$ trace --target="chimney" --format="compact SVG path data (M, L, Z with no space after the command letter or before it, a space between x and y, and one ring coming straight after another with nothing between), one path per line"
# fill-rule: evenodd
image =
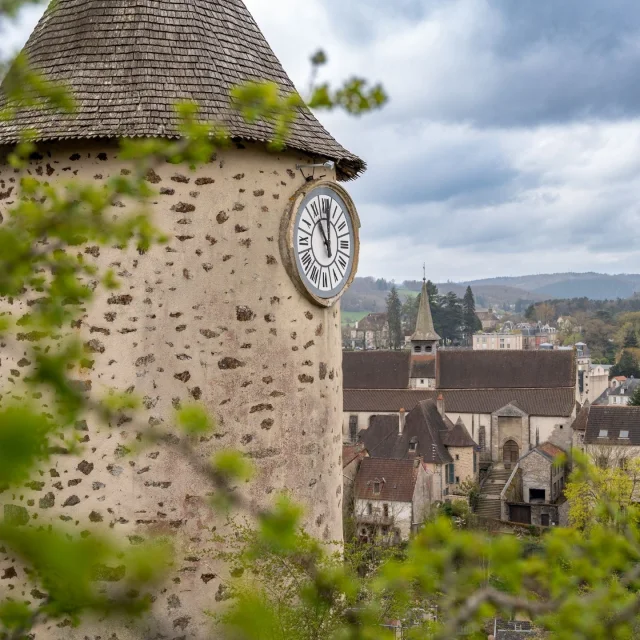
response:
M406 413L404 408L399 409L399 435L402 435L404 430L405 424L405 413Z
M438 411L443 418L445 417L445 404L443 395L440 393L437 398L437 407Z

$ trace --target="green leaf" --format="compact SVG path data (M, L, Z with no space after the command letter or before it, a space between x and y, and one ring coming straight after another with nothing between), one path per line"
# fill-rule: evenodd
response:
M202 405L191 404L183 408L176 412L176 420L178 425L181 430L188 434L202 434L211 432L215 425Z

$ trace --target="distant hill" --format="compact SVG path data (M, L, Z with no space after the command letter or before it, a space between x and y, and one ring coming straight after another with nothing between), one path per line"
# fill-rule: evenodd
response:
M539 274L513 277L499 277L454 283L450 282L437 284L440 293L453 292L462 297L467 286L471 286L475 294L478 307L488 307L501 308L505 305L524 304L528 302L537 302L547 299L556 299L584 297L596 300L627 298L640 291L640 274L623 274L611 275L592 272L584 273L574 273ZM386 310L386 298L391 283L384 280L367 277L357 277L343 298L342 305L343 310L353 312L373 312ZM420 280L397 284L401 298L417 294L421 285Z

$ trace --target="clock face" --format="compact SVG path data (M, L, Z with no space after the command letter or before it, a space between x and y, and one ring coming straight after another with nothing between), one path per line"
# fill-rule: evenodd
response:
M311 190L302 201L296 211L293 229L293 251L300 278L304 286L315 296L322 299L329 299L337 297L350 281L355 268L356 256L356 238L353 220L348 206L339 193L329 186L320 186Z

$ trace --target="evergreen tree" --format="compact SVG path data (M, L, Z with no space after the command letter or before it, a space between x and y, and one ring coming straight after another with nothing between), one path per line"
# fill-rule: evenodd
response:
M395 285L393 285L387 298L387 315L389 326L390 342L391 348L396 349L400 348L403 343L403 335L401 319L402 313L402 305Z
M527 308L525 312L525 318L530 321L534 321L536 317L536 311L535 306L534 304L530 304Z
M620 359L611 369L611 374L613 377L620 376L639 378L640 376L640 372L636 358L632 354L631 352L625 350Z
M402 323L405 334L412 334L415 330L419 306L421 297L421 292L416 296L408 295L402 306Z
M445 342L459 342L462 336L463 324L463 306L461 301L455 293L451 292L440 298L439 311L438 315L440 322L440 329L436 325L436 330Z
M476 314L475 307L475 299L471 287L468 286L464 296L462 304L463 310L463 331L466 336L469 337L482 328L482 324Z
M629 401L628 406L631 406L640 407L640 385L637 385L631 396Z
M636 334L634 329L631 325L627 330L624 340L623 345L624 348L638 348L638 342Z

